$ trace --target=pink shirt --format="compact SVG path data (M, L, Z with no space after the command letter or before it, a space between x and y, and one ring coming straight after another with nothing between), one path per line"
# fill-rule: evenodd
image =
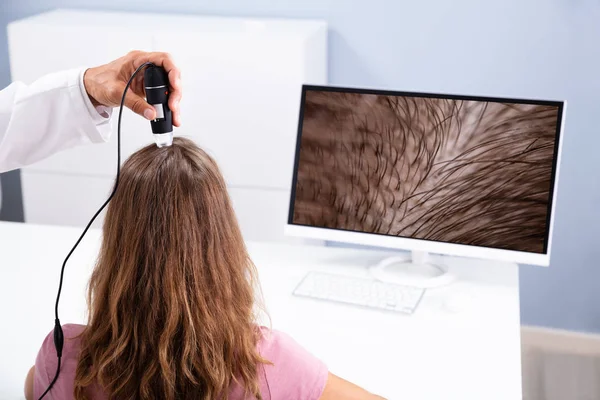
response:
M259 368L259 379L261 391L264 400L318 400L323 392L328 376L328 370L325 364L305 350L289 336L281 332L262 327L263 338L258 345L258 349L262 357L272 362L273 366L262 364ZM80 338L74 338L82 332L85 326L72 324L65 324L62 329L65 337L61 370L58 380L44 399L68 400L73 398L74 381L80 348ZM39 398L56 374L57 360L51 331L44 341L36 359L34 381L34 398ZM108 398L100 388L96 387L91 390L91 400L104 400ZM230 400L243 400L243 391L239 386L233 388L230 392Z

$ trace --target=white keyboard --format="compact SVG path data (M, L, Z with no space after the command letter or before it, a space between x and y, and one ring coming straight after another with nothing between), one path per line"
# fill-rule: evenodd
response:
M330 301L407 314L413 314L426 289L400 285L398 284L382 282L372 279L333 274L321 272L310 272L295 289L293 295Z

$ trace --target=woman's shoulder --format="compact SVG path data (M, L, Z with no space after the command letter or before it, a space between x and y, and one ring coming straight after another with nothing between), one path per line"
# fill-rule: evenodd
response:
M65 324L61 326L64 339L64 348L63 352L74 345L78 345L80 341L79 339L81 335L84 331L87 325L73 324ZM42 345L42 351L47 347L51 347L55 353L54 344L54 329L52 329L46 336Z
M64 339L63 344L62 358L65 362L71 358L78 358L81 343L80 338L86 327L85 325L73 324L66 324L61 326ZM48 369L52 369L56 368L57 360L57 356L54 341L54 329L52 329L46 336L39 350L37 358L37 362L40 366Z
M259 349L263 356L290 355L301 350L305 351L297 341L290 335L282 331L261 326L260 329L260 334Z
M325 387L328 376L328 369L324 362L307 350L290 335L281 331L260 326L261 334L261 339L258 346L259 352L263 358L271 363L263 366L272 398L307 399L319 399Z
M64 339L63 350L63 355L66 351L67 353L74 347L78 347L80 344L80 336L84 331L87 325L73 324L65 324L61 326ZM51 344L52 349L54 350L54 329L52 329L47 335L44 342L44 345Z
M85 330L86 326L87 325L75 324L63 324L62 327L64 337L73 339L80 335Z
M61 326L64 339L61 368L61 379L57 381L52 390L53 398L61 398L61 394L68 393L72 393L73 380L75 375L75 370L80 349L80 336L84 331L86 326L77 324L66 324ZM47 388L56 372L58 366L58 362L56 350L54 342L54 328L46 336L36 357L34 377L34 394L37 399L46 388Z

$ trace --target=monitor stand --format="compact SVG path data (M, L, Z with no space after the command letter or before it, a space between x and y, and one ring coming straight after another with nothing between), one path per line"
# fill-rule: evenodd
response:
M412 251L410 255L406 256L397 256L385 258L377 264L370 267L369 270L372 276L376 279L385 282L393 283L427 289L428 288L434 288L450 284L454 281L454 277L450 272L448 267L441 263L431 261L428 253Z

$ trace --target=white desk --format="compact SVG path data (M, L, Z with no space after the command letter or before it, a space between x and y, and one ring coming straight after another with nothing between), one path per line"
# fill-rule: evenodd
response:
M249 250L258 267L264 295L274 328L285 331L328 364L330 371L392 400L506 400L521 399L520 325L517 266L462 260L452 269L461 279L447 288L428 291L413 316L398 315L297 298L290 294L308 270L324 270L366 275L365 267L385 254L361 250L250 243ZM80 229L0 222L0 299L2 306L2 327L0 334L0 399L21 399L24 376L34 361L43 337L53 328L53 309L62 261L80 234ZM85 323L85 289L99 244L100 231L89 232L67 265L60 307L61 323ZM444 301L460 293L466 293L474 300L471 306L451 313L444 306Z

